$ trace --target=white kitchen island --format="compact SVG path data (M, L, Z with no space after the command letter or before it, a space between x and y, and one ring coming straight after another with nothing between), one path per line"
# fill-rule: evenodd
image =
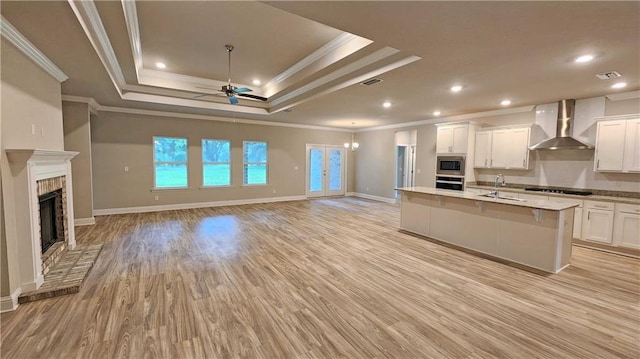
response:
M407 187L398 189L401 193L401 229L499 258L551 273L558 273L570 264L574 209L576 205L543 201L529 201L484 197L475 193L460 191L444 190L427 187Z

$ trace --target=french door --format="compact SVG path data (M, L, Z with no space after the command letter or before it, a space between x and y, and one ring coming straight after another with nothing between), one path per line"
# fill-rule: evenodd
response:
M306 193L307 197L336 196L345 194L345 183L344 179L345 169L345 149L341 146L317 145L307 145L307 157Z

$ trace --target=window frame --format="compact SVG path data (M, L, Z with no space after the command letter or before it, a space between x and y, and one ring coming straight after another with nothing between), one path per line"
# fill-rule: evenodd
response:
M232 151L231 140L221 139L202 138L201 141L202 163L202 188L219 188L232 187L233 180L232 173ZM204 150L204 141L214 141L227 142L229 146L229 162L209 162L205 161ZM229 164L229 183L224 185L213 185L205 184L205 164Z
M268 142L264 141L250 140L244 140L243 143L243 151L242 155L243 163L243 171L242 186L269 186L269 146ZM263 143L265 146L265 162L249 162L245 161L246 147L246 143ZM265 183L260 183L252 184L246 183L247 179L248 179L246 170L248 165L255 164L265 165Z
M159 136L152 136L153 168L153 190L168 190L185 189L189 189L189 157L188 153L189 149L189 142L187 137L181 137ZM157 183L156 166L159 164L186 164L186 186L161 187L157 187ZM155 149L156 139L171 139L186 140L186 151L185 155L186 157L184 162L180 161L156 161L156 153Z

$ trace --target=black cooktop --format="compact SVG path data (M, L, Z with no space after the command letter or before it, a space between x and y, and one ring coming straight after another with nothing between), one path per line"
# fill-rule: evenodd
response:
M525 191L543 192L548 193L554 193L563 194L574 195L587 196L592 195L592 192L588 191L582 191L570 190L551 188L529 187L530 188L525 188Z

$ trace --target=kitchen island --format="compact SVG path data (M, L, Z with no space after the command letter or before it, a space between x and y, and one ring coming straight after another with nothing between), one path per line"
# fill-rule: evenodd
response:
M558 273L570 264L574 210L575 204L558 203L547 201L532 201L504 198L496 198L463 191L444 190L427 187L406 187L397 189L401 192L401 229L475 251L547 272Z

